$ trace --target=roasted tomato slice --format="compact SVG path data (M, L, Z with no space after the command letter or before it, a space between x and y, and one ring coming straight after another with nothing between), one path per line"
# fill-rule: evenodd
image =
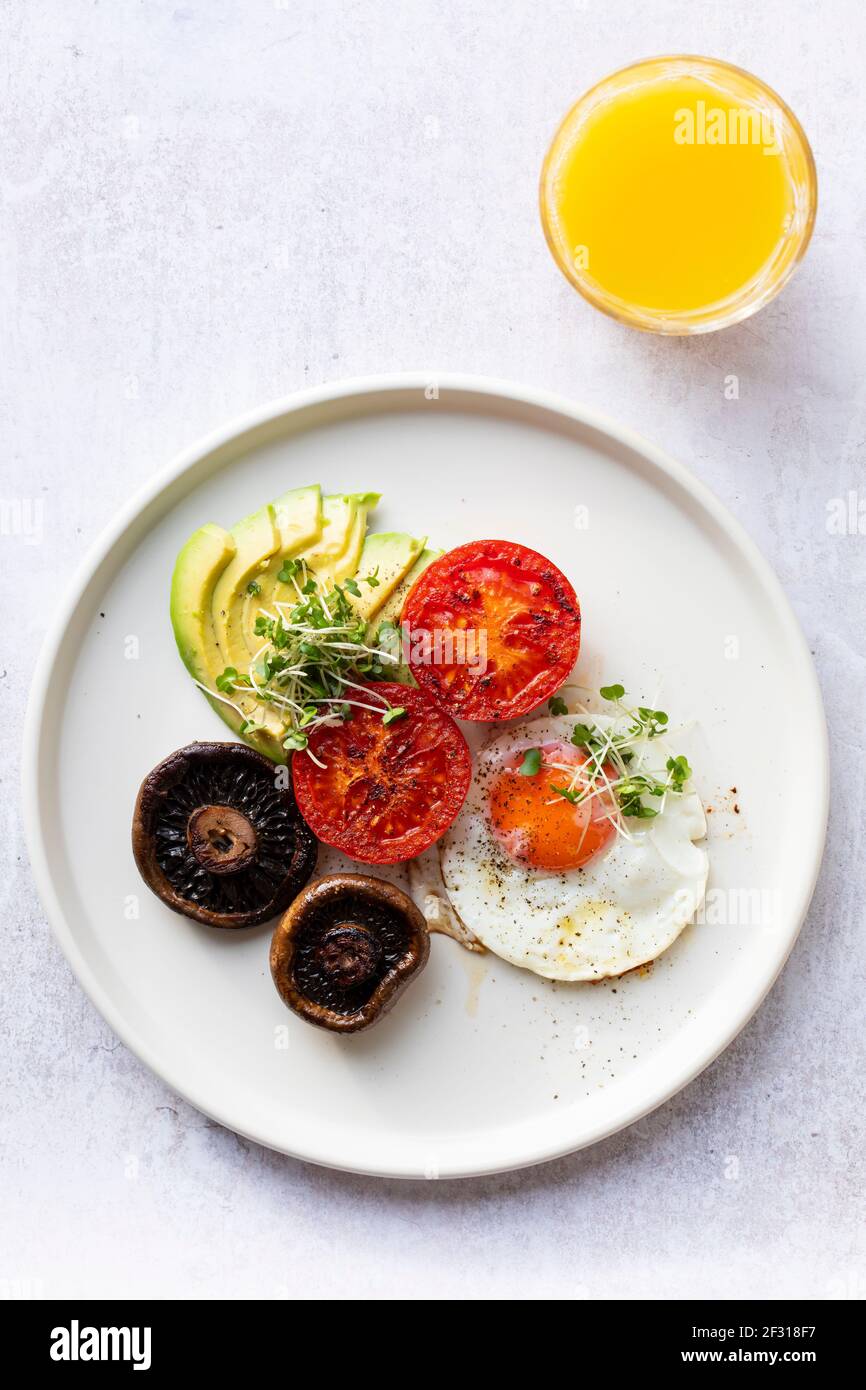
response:
M471 756L464 737L452 719L421 690L393 683L371 683L365 696L354 690L352 696L379 708L373 710L352 706L352 719L335 726L319 726L310 737L309 748L323 768L305 752L293 754L293 779L296 801L304 818L319 839L361 862L383 864L404 861L422 852L441 836L456 817L468 791L471 777ZM388 706L405 709L406 714L384 725L382 717Z
M402 622L408 633L410 666L417 682L457 718L480 721L504 720L523 715L549 697L568 678L577 659L580 643L580 609L575 591L563 573L547 558L517 543L483 539L455 548L432 563L414 584L403 607Z

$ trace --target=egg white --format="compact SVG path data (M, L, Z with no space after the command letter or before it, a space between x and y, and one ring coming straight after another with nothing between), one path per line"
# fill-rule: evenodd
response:
M569 743L576 717L543 718L507 729L479 752L469 794L457 819L439 843L442 877L449 900L460 920L486 947L513 964L549 978L566 981L588 981L621 974L660 956L674 941L704 901L709 864L705 849L695 843L706 835L706 822L700 799L694 791L666 795L654 820L626 820L627 837L618 834L581 869L558 872L538 870L514 862L499 845L490 823L487 800L494 780L511 754L554 741ZM634 765L666 781L665 761L672 751L662 738L636 743ZM594 715L594 722L605 729L618 721Z

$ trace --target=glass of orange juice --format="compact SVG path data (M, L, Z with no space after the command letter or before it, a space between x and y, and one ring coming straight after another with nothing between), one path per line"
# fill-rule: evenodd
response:
M767 303L790 279L810 240L817 206L817 181L813 155L801 126L787 105L759 79L725 62L683 55L645 60L613 74L588 91L567 114L553 140L542 169L540 196L543 227L553 256L569 281L596 307L631 326L666 334L692 334L715 330L743 320Z

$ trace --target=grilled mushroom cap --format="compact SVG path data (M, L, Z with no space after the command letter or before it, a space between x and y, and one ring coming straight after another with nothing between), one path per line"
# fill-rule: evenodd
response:
M278 992L289 1008L309 1022L343 1033L356 1032L371 1025L392 1007L401 991L426 963L429 953L429 936L424 918L410 898L389 882L360 874L336 874L313 881L300 893L276 927L270 951L271 972Z
M197 742L171 754L147 775L138 793L132 828L133 853L147 886L172 909L214 927L235 928L259 924L283 911L314 872L318 843L297 810L291 786L278 786L276 765L246 745L227 742Z

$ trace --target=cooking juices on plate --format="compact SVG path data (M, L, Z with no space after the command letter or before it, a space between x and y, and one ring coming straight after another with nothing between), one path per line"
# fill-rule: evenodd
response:
M778 96L755 77L725 63L698 57L666 57L642 61L605 79L582 97L563 120L544 162L540 190L542 221L553 256L569 280L593 305L634 326L664 333L702 333L739 321L767 303L789 279L810 240L817 200L815 166L805 134L791 111Z
M145 778L136 806L132 842L142 876L168 906L211 927L249 927L283 912L271 946L271 971L280 997L300 1018L337 1032L356 1032L379 1019L427 963L430 931L445 932L469 950L489 949L518 966L560 981L594 980L633 969L667 949L700 907L706 888L705 818L686 759L669 739L667 712L631 702L621 684L604 687L584 704L571 681L581 639L581 607L571 581L550 559L517 542L483 538L443 553L404 532L367 533L367 520L380 500L377 493L324 495L316 485L287 493L227 531L208 523L192 536L178 556L171 591L171 617L180 653L194 681L246 744L196 743L171 755ZM319 841L346 855L346 866L407 864L410 895L373 876L344 871L312 881ZM490 729L475 759L457 720Z

